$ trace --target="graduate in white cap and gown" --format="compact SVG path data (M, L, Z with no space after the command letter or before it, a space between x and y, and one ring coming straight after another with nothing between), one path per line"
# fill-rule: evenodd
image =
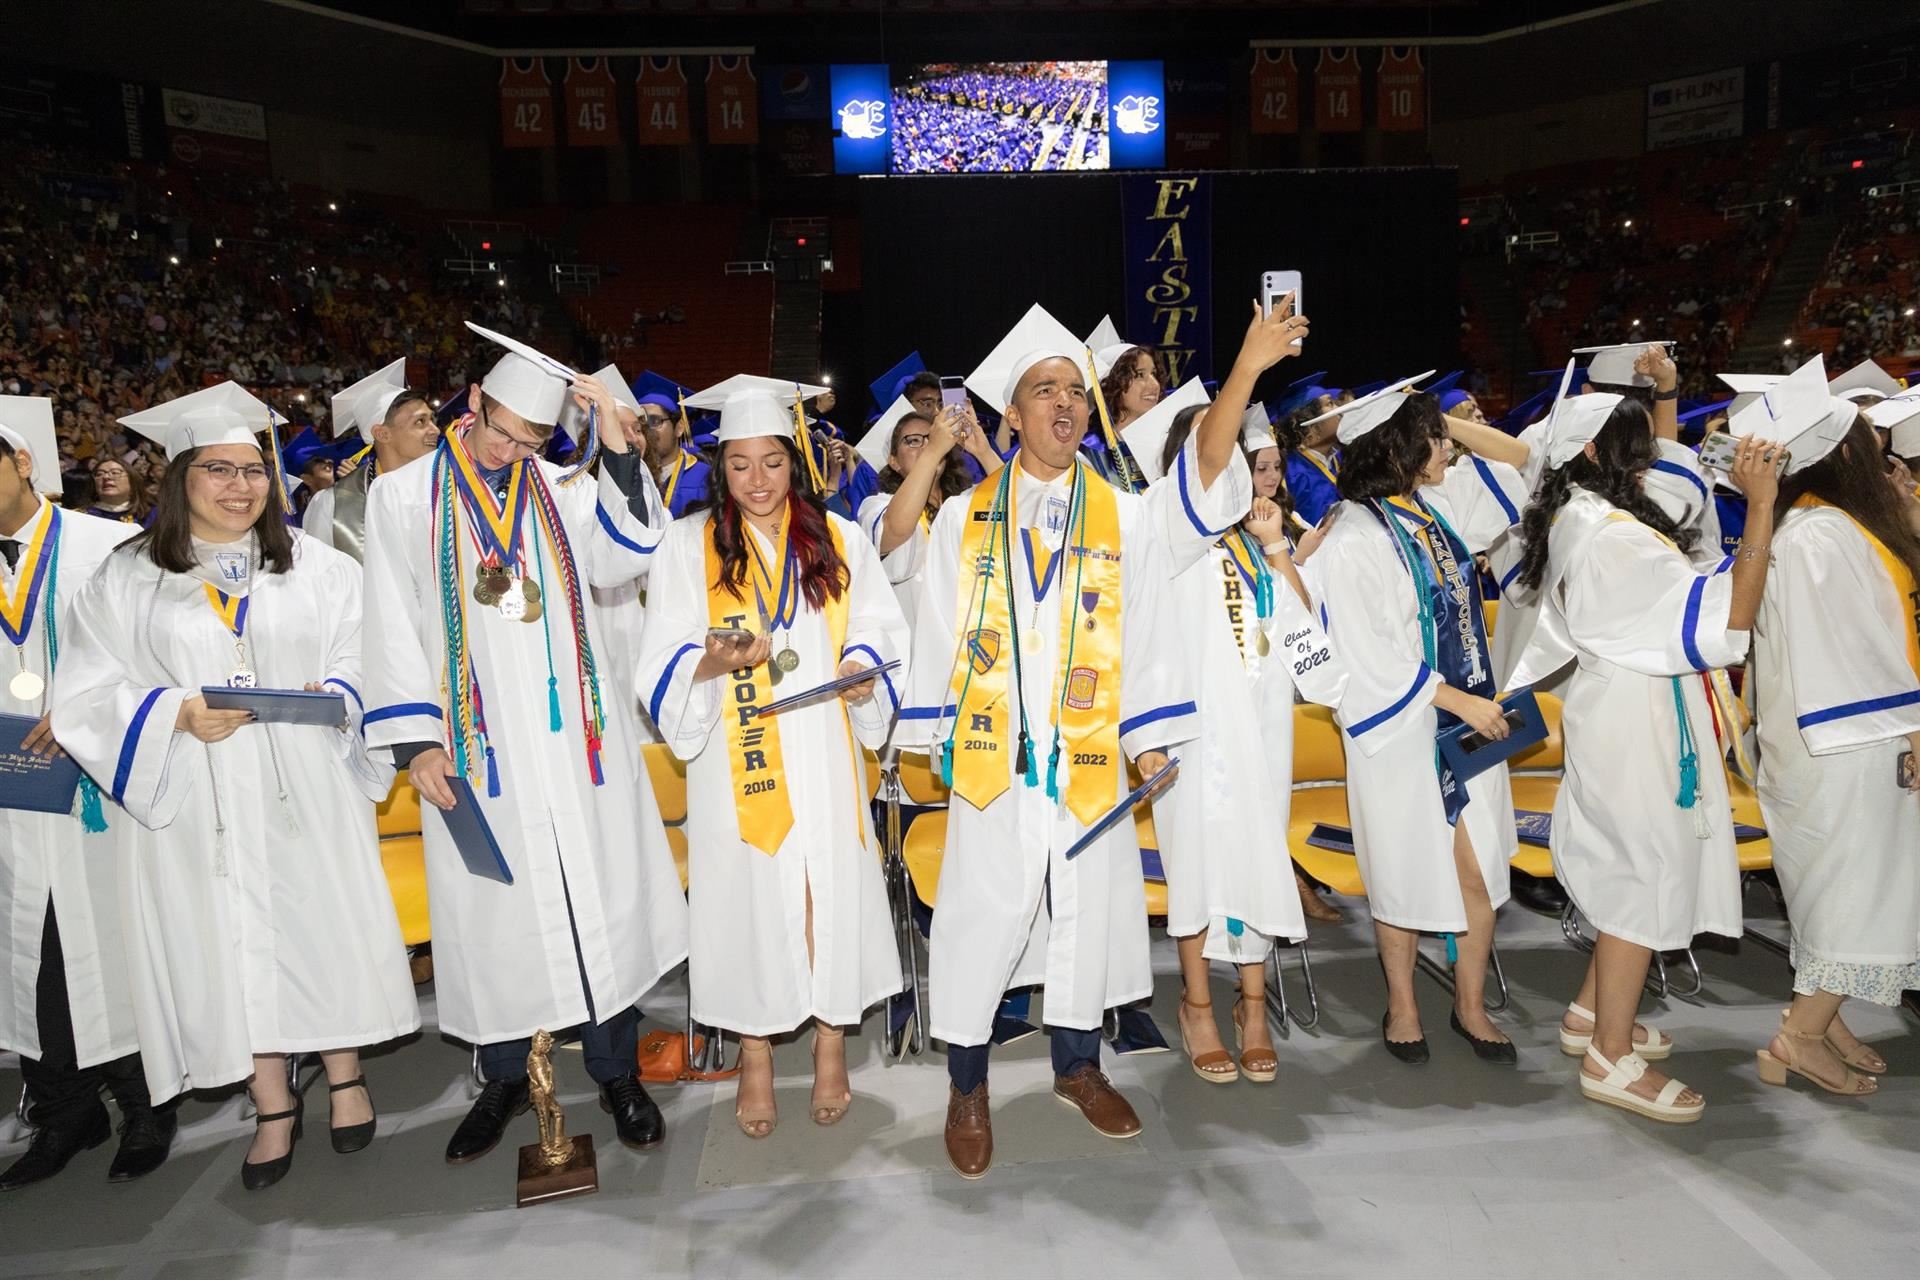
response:
M153 1108L141 1065L117 899L112 823L132 820L103 803L98 785L86 778L71 813L48 813L8 807L8 792L0 789L0 1048L17 1051L33 1139L28 1151L0 1174L0 1190L12 1190L55 1175L79 1150L103 1142L110 1133L109 1115L99 1096L103 1085L124 1114L122 1141L109 1176L119 1182L148 1173L166 1158L176 1121L171 1107ZM53 675L71 639L73 606L87 580L115 546L139 532L139 526L60 509L61 480L51 400L0 395L0 635L0 716L0 756L57 755L48 713Z
M916 622L913 686L896 731L896 746L930 752L950 778L953 792L931 940L931 1032L949 1044L948 1157L962 1177L980 1177L991 1164L992 1140L986 1076L995 1011L1008 988L1043 984L1057 1095L1076 1106L1100 1133L1126 1139L1141 1131L1136 1114L1097 1066L1104 1011L1146 997L1151 989L1142 869L1131 821L1122 820L1069 861L1067 851L1128 794L1127 761L1150 777L1198 730L1186 634L1169 607L1171 566L1212 545L1243 513L1251 497L1235 419L1195 434L1173 465L1171 482L1144 496L1115 491L1077 456L1092 406L1081 342L1036 306L969 377L968 388L1006 416L1021 439L1017 459L943 506L931 529L926 591Z
M357 432L371 442L356 462L333 486L314 495L302 519L302 528L316 539L364 561L366 496L373 480L433 451L440 437L431 401L424 391L407 387L404 357L333 395L331 403L335 441L342 440Z
M1807 396L1774 416L1737 415L1730 428L1788 447L1769 575L1755 628L1754 680L1760 760L1757 790L1791 927L1792 1004L1758 1064L1763 1081L1780 1085L1791 1070L1832 1093L1869 1093L1888 1062L1849 1031L1837 1012L1847 998L1898 1006L1903 992L1920 986L1920 788L1910 766L1920 751L1920 507L1911 490L1891 487L1868 415L1901 401L1889 397L1859 416L1847 399Z
M1492 675L1473 555L1507 530L1514 473L1484 472L1475 458L1449 468L1450 444L1434 397L1409 390L1430 373L1399 381L1339 408L1342 503L1306 574L1334 649L1349 677L1335 715L1346 736L1347 792L1355 845L1388 987L1388 1009L1382 1024L1387 1050L1403 1062L1424 1063L1430 1056L1412 986L1419 933L1453 934L1456 951L1453 1027L1483 1060L1511 1064L1516 1050L1483 1009L1483 994L1496 910L1509 896L1508 862L1518 845L1504 761L1462 782L1435 760L1439 730L1461 722L1493 740L1508 736Z
M368 742L406 767L421 798L440 1030L477 1046L485 1087L447 1145L450 1164L477 1159L499 1142L509 1118L528 1109L526 1061L532 1033L580 1027L585 1063L625 1145L643 1149L662 1140L663 1121L636 1076L637 1000L686 955L685 903L656 803L640 758L634 710L605 666L609 644L588 590L626 583L646 572L660 531L635 519L628 498L646 490L648 511L661 510L643 462L617 426L611 389L509 337L469 326L507 351L469 394L470 413L444 435L434 452L374 481L368 501L368 650ZM498 844L512 883L471 872L439 812L455 804L450 778L464 778ZM581 463L566 471L538 457L572 400L594 411Z
M1178 1024L1190 1066L1203 1080L1271 1082L1278 1072L1265 1005L1265 963L1274 938L1304 940L1306 926L1290 860L1277 854L1267 833L1286 830L1293 772L1292 728L1296 694L1334 706L1344 686L1344 671L1324 635L1299 576L1278 503L1257 498L1248 517L1210 545L1185 540L1170 593L1175 615L1185 623L1197 696L1199 736L1183 750L1182 777L1153 802L1154 823L1167 889L1167 930L1177 941L1184 981ZM1154 487L1178 484L1168 470L1207 418L1244 425L1250 392L1259 375L1296 353L1307 323L1290 323L1290 303L1263 317L1257 311L1233 366L1211 405L1198 379L1187 382L1126 428L1124 440ZM1238 1060L1223 1047L1211 1009L1208 967L1216 959L1236 966L1237 994L1232 1016Z
M1581 986L1561 1020L1562 1051L1581 1058L1580 1089L1590 1099L1677 1124L1698 1119L1705 1099L1647 1063L1665 1059L1674 1047L1667 1036L1634 1020L1652 952L1685 949L1699 932L1738 936L1742 926L1737 860L1720 725L1732 723L1736 707L1721 669L1743 659L1764 580L1776 465L1771 451L1744 446L1733 473L1751 503L1750 543L1738 560L1716 556L1704 570L1690 558L1702 535L1675 522L1645 489L1645 474L1658 457L1650 416L1641 402L1610 393L1588 393L1556 402L1541 446L1547 469L1525 517L1519 581L1539 598L1538 618L1513 674L1515 685L1535 684L1576 663L1564 689L1565 775L1556 797L1550 837L1556 876L1599 937Z
M843 1030L861 1022L868 1007L900 991L903 979L871 816L862 749L882 747L908 673L898 669L765 719L754 713L781 698L908 656L910 637L878 553L853 524L826 510L794 401L819 389L740 374L688 399L689 406L720 411L712 510L673 522L655 557L638 682L664 739L687 766L692 1017L737 1032L743 1040L736 1120L749 1137L764 1138L776 1126L770 1037L814 1023L812 1117L816 1124L836 1124L850 1105Z
M254 438L269 426L268 407L229 381L121 419L122 425L163 445L169 458L151 529L111 553L82 591L63 635L52 708L55 737L133 818L116 822L121 911L142 1059L154 1098L248 1081L258 1112L256 1134L241 1176L249 1190L271 1185L287 1173L301 1128L301 1099L289 1095L285 1055L318 1052L327 1066L332 1144L340 1151L360 1150L373 1139L373 1112L357 1049L415 1031L420 1015L378 850L373 807L390 789L392 767L371 757L362 734L361 571L351 559L286 526L283 480ZM256 724L245 710L213 710L200 690L209 686L333 692L340 698L335 724Z

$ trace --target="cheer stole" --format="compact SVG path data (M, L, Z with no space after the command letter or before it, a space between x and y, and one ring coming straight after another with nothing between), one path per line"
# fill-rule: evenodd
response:
M1121 789L1122 765L1118 730L1121 671L1121 538L1117 492L1076 460L1075 497L1068 514L1065 547L1073 562L1050 575L1073 596L1058 609L1058 660L1051 711L1052 742L1047 761L1050 797L1057 796L1057 774L1064 746L1068 771L1065 803L1082 825L1092 825L1112 806ZM1029 728L1020 686L1023 655L1013 617L1015 564L1010 533L1017 459L1001 469L997 483L985 480L974 488L962 537L961 564L975 567L972 583L963 573L958 604L966 662L957 662L951 687L957 712L951 744L952 791L982 810L1011 786L1007 747L1016 729L1025 740ZM1026 743L1025 785L1037 785L1038 736ZM1009 704L1009 670L1016 700ZM1034 582L1048 581L1035 567Z
M725 714L731 717L726 734L731 783L742 841L770 856L776 854L794 822L783 758L779 717L756 718L757 709L770 701L770 662L729 672ZM720 555L714 540L715 520L709 520L703 543L710 626L751 629L746 600L722 582ZM844 652L848 627L849 588L826 600L825 614L834 655ZM793 593L792 613L799 614L801 585L784 539L774 550L783 570L780 586ZM840 705L852 762L854 785L864 793L864 772L842 701ZM845 546L839 526L829 521L834 551L846 564ZM865 830L855 805L855 833L864 846ZM754 536L742 523L742 537Z
M1920 586L1906 564L1860 522L1834 505L1811 494L1806 494L1795 503L1795 507L1829 507L1844 514L1877 555L1905 609L1909 625L1905 632L1906 656L1916 676L1920 679Z

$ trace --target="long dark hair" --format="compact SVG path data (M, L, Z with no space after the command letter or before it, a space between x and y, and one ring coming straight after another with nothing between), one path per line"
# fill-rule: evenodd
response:
M1848 434L1826 457L1781 482L1777 505L1780 510L1788 510L1803 496L1812 495L1840 509L1866 528L1920 580L1920 538L1911 530L1887 475L1877 440L1866 417L1857 413Z
M1164 388L1167 380L1164 358L1151 346L1132 346L1113 365L1100 383L1100 392L1110 414L1117 418L1120 412L1121 396L1141 374L1135 368L1139 355L1146 354L1151 361L1151 374Z
M798 449L790 438L778 438L788 457L790 484L787 507L789 545L800 566L801 589L810 607L821 610L829 599L839 599L851 581L848 567L835 549L826 508L807 486ZM710 487L713 497L712 536L721 561L719 584L741 599L746 595L750 554L743 514L726 482L723 443L714 461L719 483Z
M1296 508L1292 500L1286 474L1285 460L1287 455L1285 449L1279 449L1279 485L1272 500L1280 507L1283 524L1291 529ZM1244 450L1246 461L1250 474L1256 464L1256 456L1260 449L1248 448ZM1263 448L1277 448L1277 445L1261 446Z
M959 449L951 449L943 459L941 469L928 495L928 514L935 513L945 500L967 491L975 484ZM889 494L896 492L905 477L892 466L891 457L897 446L901 431L912 421L932 426L932 418L916 411L903 415L895 424L889 439L889 461L876 473L879 490Z
M1626 398L1616 405L1592 442L1597 457L1589 459L1583 451L1546 474L1522 516L1523 550L1519 581L1530 589L1540 587L1548 562L1548 539L1553 522L1576 486L1586 488L1673 541L1683 553L1690 552L1699 539L1694 527L1679 528L1643 490L1644 474L1658 458L1649 412L1638 399Z
M1342 465L1337 481L1340 497L1352 501L1404 496L1413 490L1432 459L1432 441L1447 439L1446 427L1434 396L1424 393L1412 393L1385 422L1342 448Z
M189 573L196 567L191 540L190 509L186 492L187 470L202 450L192 447L168 462L159 484L152 525L128 543L140 549L160 568L171 573ZM281 478L271 460L266 460L269 471L267 499L251 530L258 540L267 573L287 573L293 565L293 545L281 491Z

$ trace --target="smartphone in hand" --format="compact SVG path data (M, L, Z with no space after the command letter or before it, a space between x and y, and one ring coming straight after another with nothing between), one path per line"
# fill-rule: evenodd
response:
M1302 276L1299 271L1289 270L1266 271L1262 276L1261 301L1263 315L1270 317L1279 303L1290 294L1292 298L1292 314L1297 316L1303 313L1302 300ZM1300 339L1296 339L1291 345L1297 349L1302 345Z

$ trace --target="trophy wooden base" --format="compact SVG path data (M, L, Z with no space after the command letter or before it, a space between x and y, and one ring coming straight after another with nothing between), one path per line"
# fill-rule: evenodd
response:
M519 1148L519 1171L515 1206L521 1207L598 1191L597 1169L592 1137L586 1134L572 1137L572 1154L566 1163L554 1167L545 1163L538 1143Z

